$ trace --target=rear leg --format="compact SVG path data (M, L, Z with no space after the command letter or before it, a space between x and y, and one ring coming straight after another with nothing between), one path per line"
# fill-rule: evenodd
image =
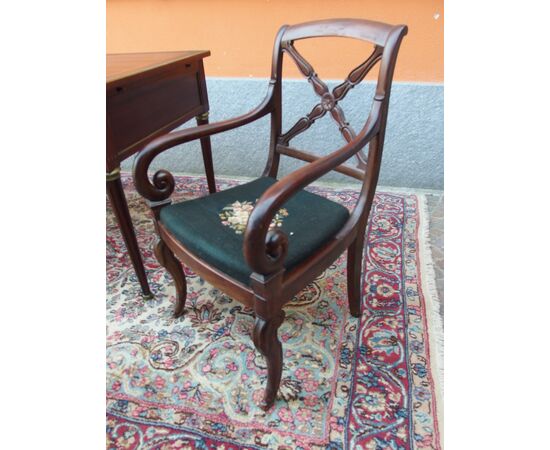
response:
M361 303L362 291L361 280L364 238L364 232L359 234L348 248L347 271L348 300L350 312L353 317L361 317Z

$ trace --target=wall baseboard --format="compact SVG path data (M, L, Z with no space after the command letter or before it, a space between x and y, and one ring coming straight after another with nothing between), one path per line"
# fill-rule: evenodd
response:
M393 82L385 146L379 185L438 190L443 189L443 95L444 89L443 84ZM269 116L239 129L213 136L212 141L215 174L230 176L255 177L261 173L266 162L269 137ZM243 114L258 105L266 94L268 79L207 78L210 103L210 121L214 122ZM308 130L290 142L293 147L322 155L341 147L345 142L339 132L337 124L327 115L320 119ZM283 90L283 130L287 130L301 117L308 113L317 102L318 98L305 80L285 80ZM204 174L199 143L193 142L167 151L153 162L152 169L165 168L171 171ZM355 87L341 103L347 119L357 133L366 120L374 93L374 83L367 81ZM297 160L282 156L280 175L285 175L303 164ZM331 173L322 178L326 181L349 183L351 179L340 174ZM123 169L129 170L134 162L132 157L123 163ZM338 81L327 82L330 88L337 85ZM185 128L196 125L190 122L181 128Z

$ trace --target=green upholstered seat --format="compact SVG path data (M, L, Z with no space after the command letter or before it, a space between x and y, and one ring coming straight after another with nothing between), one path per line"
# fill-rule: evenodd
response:
M265 177L204 197L166 206L160 213L160 220L173 235L189 250L201 259L248 286L251 270L243 257L243 243L245 222L229 218L236 209L251 208L250 202L254 204L268 188L276 182L274 178ZM345 207L315 194L301 190L288 201L279 212L277 219L282 222L281 228L289 238L288 254L285 260L285 269L290 269L308 257L340 230L349 217L349 212Z

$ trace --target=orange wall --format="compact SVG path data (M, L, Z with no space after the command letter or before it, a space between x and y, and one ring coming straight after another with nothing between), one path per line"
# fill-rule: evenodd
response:
M107 0L107 53L151 51L209 49L212 55L204 61L207 76L228 77L268 77L270 72L271 54L274 37L280 25L333 17L367 18L394 24L403 23L409 25L409 32L402 45L395 76L399 81L443 81L443 0L212 0ZM298 42L297 46L321 76L327 79L342 78L369 55L369 44L354 40L331 38L320 48L319 40ZM286 63L285 76L300 77L296 69Z

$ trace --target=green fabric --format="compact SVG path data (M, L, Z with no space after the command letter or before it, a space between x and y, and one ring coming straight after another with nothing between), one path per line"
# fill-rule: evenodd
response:
M243 253L243 242L244 234L238 234L229 226L223 225L219 214L223 208L237 201L249 201L255 203L267 189L277 181L272 178L264 177L253 181L212 195L167 206L160 211L160 220L173 235L190 251L216 268L245 284L249 285L249 278L252 272L245 261ZM283 218L281 229L286 233L289 239L288 253L285 262L285 269L291 269L313 253L340 230L349 217L349 212L345 207L315 194L302 190L294 195L283 207L288 211L288 216Z

